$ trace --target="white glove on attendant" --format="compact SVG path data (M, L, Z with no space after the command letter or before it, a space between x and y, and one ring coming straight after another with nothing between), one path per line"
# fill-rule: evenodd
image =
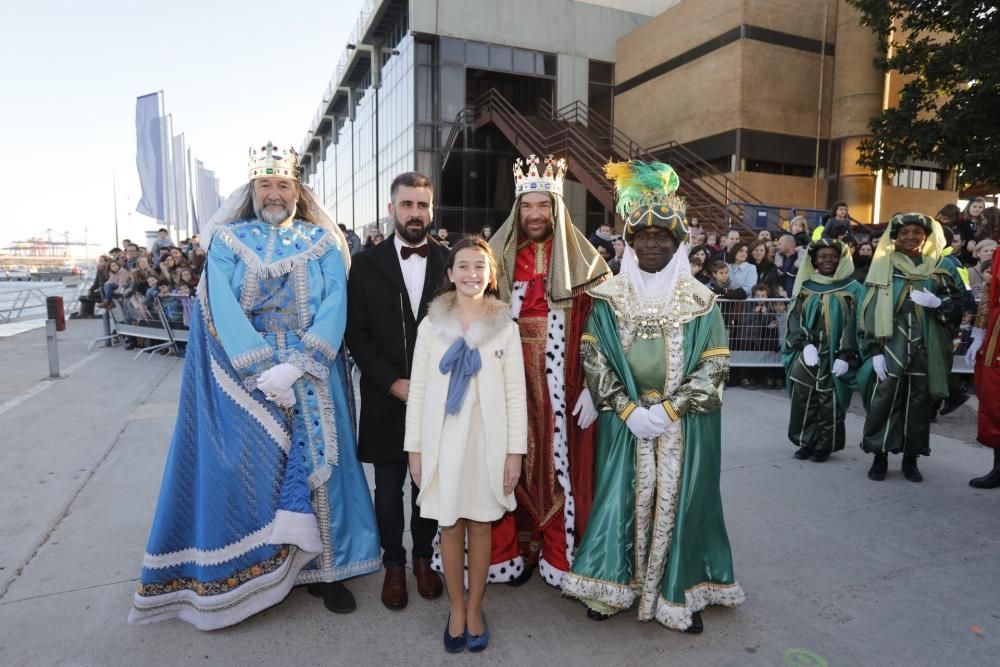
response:
M818 365L819 361L819 353L817 348L811 344L807 344L803 349L802 355L805 365L809 367L814 367Z
M923 290L913 291L910 294L911 301L927 309L935 309L941 306L942 300L933 293L924 288Z
M965 358L966 363L971 367L974 367L976 357L983 345L985 338L985 329L977 328L973 328L972 335L972 341L966 353Z
M880 354L873 357L872 362L874 371L879 379L883 381L887 379L887 368L885 356Z
M849 365L847 361L840 359L836 359L832 367L832 374L836 377L840 377L844 375L849 369Z
M636 407L626 420L626 425L635 436L640 439L649 439L658 437L666 430L667 424L665 421L651 413L649 409L642 407Z
M572 414L577 417L577 423L580 429L585 429L592 425L598 417L598 413L595 406L588 388L584 387L573 410Z
M269 395L268 400L273 402L282 408L291 408L296 404L297 400L293 389L290 388L282 393L278 394L272 398Z
M286 394L297 380L303 375L303 371L290 363L285 362L277 365L263 372L257 379L257 386L271 401L275 396Z

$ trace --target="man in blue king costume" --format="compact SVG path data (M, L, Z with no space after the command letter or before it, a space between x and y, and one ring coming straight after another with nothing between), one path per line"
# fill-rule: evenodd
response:
M177 617L205 631L232 625L281 601L295 585L305 584L332 612L351 612L357 605L341 580L380 569L378 537L371 497L356 451L352 398L342 339L346 320L346 280L350 257L343 234L329 219L310 190L299 183L297 155L269 144L250 150L249 183L235 192L212 219L202 237L210 239L207 262L193 311L177 417L156 511L129 622L146 623Z
M586 603L590 619L601 620L635 605L640 622L654 619L671 629L702 632L701 610L710 605L738 606L746 597L734 576L720 493L721 403L729 353L724 323L713 293L692 277L688 256L684 203L674 195L680 180L668 164L632 162L607 164L606 173L616 183L618 212L625 221L624 236L627 246L619 275L588 291L595 298L582 338L583 367L588 388L600 412L597 422L593 506L576 558L563 582L563 593Z

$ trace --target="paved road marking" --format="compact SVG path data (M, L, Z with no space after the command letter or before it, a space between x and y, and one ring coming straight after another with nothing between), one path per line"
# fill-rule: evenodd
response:
M47 379L38 383L20 395L0 405L0 415L1 415L23 403L32 397L42 392L53 384L53 380ZM61 374L63 378L67 377L94 359L103 354L103 350L91 354L64 369Z

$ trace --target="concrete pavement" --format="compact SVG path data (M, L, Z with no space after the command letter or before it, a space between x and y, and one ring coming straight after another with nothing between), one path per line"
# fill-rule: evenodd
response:
M47 372L43 334L35 331L0 340L0 523L0 665L251 665L283 662L304 665L481 663L531 665L669 664L674 665L995 665L1000 645L1000 493L968 488L967 479L984 472L991 456L982 447L944 436L975 416L966 406L936 425L931 458L920 461L926 482L916 485L901 479L898 456L892 459L889 479L877 484L865 478L869 461L854 445L822 464L796 461L785 434L788 401L780 391L727 391L724 414L723 493L737 576L750 598L741 608L707 610L705 635L692 636L637 622L630 613L599 624L586 619L583 606L563 598L536 578L522 588L490 587L486 604L494 639L482 656L446 656L440 645L447 609L445 601L420 600L411 581L411 605L393 613L379 604L380 574L356 579L349 583L360 609L345 617L327 613L318 600L297 589L281 604L233 628L205 634L177 621L136 628L125 623L157 495L180 387L181 361L169 356L137 361L118 348L86 353L86 341L100 333L99 321L72 322L61 344L65 367L76 365L69 376L38 390ZM862 418L848 415L848 442L858 442Z

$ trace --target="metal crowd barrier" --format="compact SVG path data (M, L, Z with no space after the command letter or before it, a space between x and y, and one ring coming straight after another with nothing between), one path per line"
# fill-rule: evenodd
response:
M136 296L113 296L114 308L110 310L111 330L109 335L94 339L89 346L91 350L99 341L111 340L125 347L127 337L141 338L160 342L154 345L140 349L135 356L136 360L144 353L149 353L151 359L153 353L170 348L179 356L184 355L180 344L187 343L193 297L181 295L156 295L148 306L140 297Z
M725 321L731 354L730 367L782 367L780 351L784 338L790 299L784 298L750 299L743 300L717 299ZM974 370L965 363L964 355L967 344L957 344L952 369L953 373L971 374Z

